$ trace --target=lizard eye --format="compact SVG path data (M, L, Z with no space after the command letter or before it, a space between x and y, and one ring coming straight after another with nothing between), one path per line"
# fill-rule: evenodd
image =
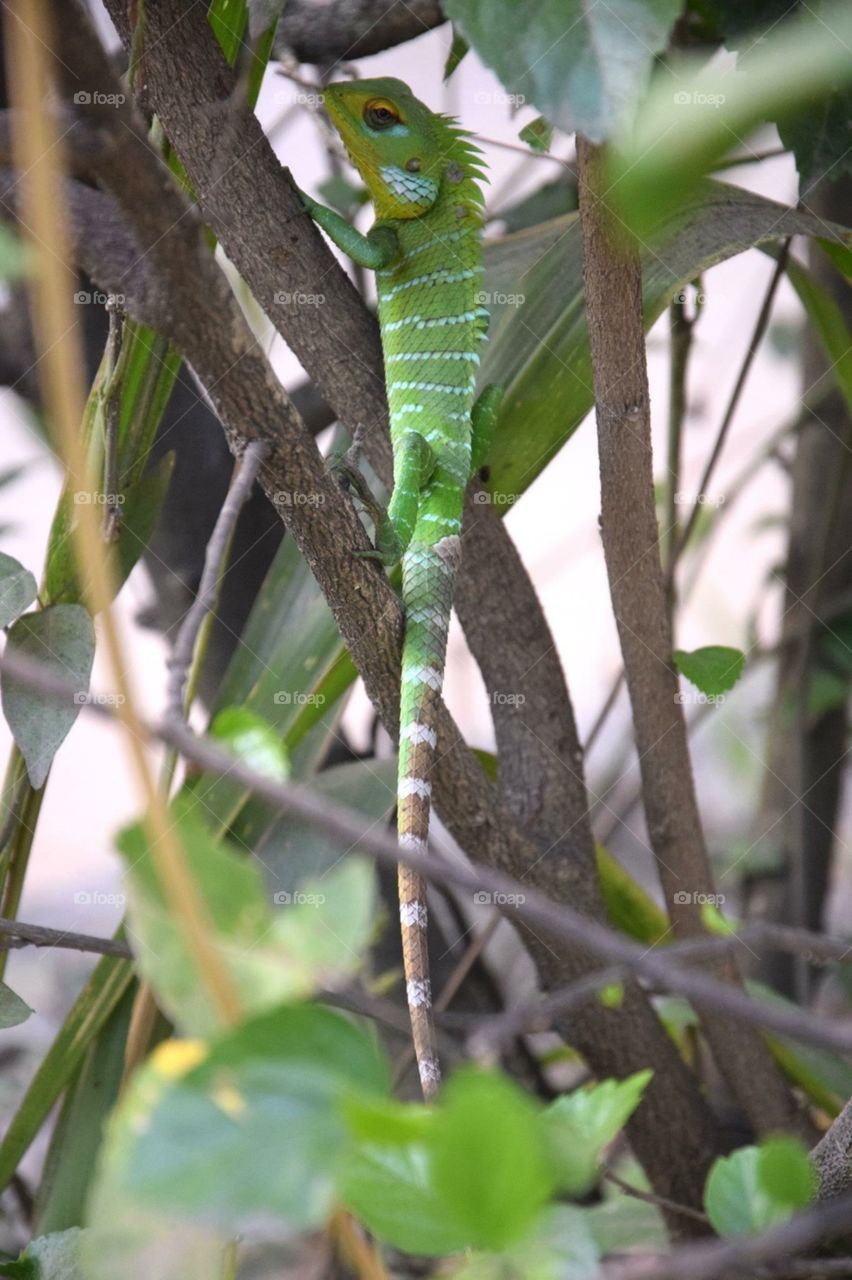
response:
M398 113L392 105L384 101L377 100L369 102L365 105L363 117L367 125L374 129L380 130L389 128L396 124L400 123L400 118Z

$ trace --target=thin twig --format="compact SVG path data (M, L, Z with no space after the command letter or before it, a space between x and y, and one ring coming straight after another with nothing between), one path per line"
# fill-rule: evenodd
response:
M90 935L12 920L0 917L0 949L17 949L29 946L65 949L131 959L132 953L126 944L118 940Z
M680 1203L637 1188L626 1182L609 1170L605 1170L603 1175L605 1179L620 1189L623 1193L641 1201L706 1224L710 1221L705 1214Z
M241 463L222 506L206 549L204 568L196 596L179 629L172 654L169 660L168 703L168 716L181 716L185 714L184 691L198 636L206 615L214 609L218 593L221 571L233 528L253 485L269 446L262 441L254 441L247 446Z

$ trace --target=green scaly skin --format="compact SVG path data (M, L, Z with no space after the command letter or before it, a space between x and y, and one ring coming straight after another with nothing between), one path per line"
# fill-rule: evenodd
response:
M482 211L480 155L452 120L429 111L401 81L387 78L335 84L324 90L325 105L369 191L377 217L372 230L364 237L333 211L304 196L309 213L341 249L360 264L375 269L394 459L394 488L386 518L376 530L377 555L387 564L402 560L402 595L406 618L401 679L398 792L398 838L402 848L426 852L431 804L431 780L437 749L436 714L442 684L454 581L459 561L462 509L468 480L485 460L502 392L488 387L474 406L476 373L488 318L480 299ZM440 1083L428 963L426 884L402 865L399 872L400 913L407 995L423 1097L432 1098Z

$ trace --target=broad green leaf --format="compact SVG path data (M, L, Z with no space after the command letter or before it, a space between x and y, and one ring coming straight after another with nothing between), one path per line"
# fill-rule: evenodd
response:
M0 1275L11 1277L17 1280L86 1280L82 1266L80 1249L83 1233L81 1229L74 1227L63 1231L42 1235L32 1241L24 1251L17 1262L0 1265Z
M0 553L0 628L8 627L35 600L37 593L37 584L34 576L12 557Z
M77 1070L88 1047L114 1011L133 979L132 964L128 961L104 956L96 966L41 1063L13 1117L0 1144L0 1190L8 1185L23 1156L42 1127L59 1097Z
M819 12L808 9L795 19L778 24L761 38L736 75L724 66L707 66L699 60L683 60L660 71L632 129L625 131L611 151L606 181L626 225L642 239L652 233L662 211L672 211L692 198L702 177L768 119L775 119L781 129L804 108L811 110L852 81L852 62L848 52L852 39L852 12L842 0L821 6Z
M807 1151L793 1139L784 1137L768 1140L759 1146L744 1147L727 1157L717 1159L710 1172L705 1191L705 1209L715 1230L724 1238L737 1238L758 1232L786 1219L809 1202L813 1193L814 1179Z
M242 762L250 766L256 771L276 780L283 781L289 777L289 764L286 751L276 730L260 716L245 707L227 707L216 715L210 728L210 735Z
M707 646L690 652L679 650L673 651L672 658L676 669L704 694L709 698L716 698L733 688L742 674L745 657L740 650L725 646Z
M43 665L49 673L72 685L77 692L67 698L47 695L18 681L9 671L4 671L1 679L3 712L25 761L30 782L36 790L45 783L54 755L73 726L88 690L95 649L94 627L86 609L76 604L59 604L18 618L8 632L8 651Z
M539 117L520 130L519 139L526 144L535 152L546 154L551 148L553 136L553 127L543 117Z
M553 1175L537 1105L506 1078L471 1068L458 1071L444 1087L430 1143L436 1188L445 1205L447 1221L466 1233L469 1247L498 1251L519 1240L533 1223L553 1189Z
M597 1280L601 1253L589 1211L566 1205L557 1205L547 1210L532 1232L512 1248L496 1253L473 1254L454 1275L459 1280L540 1280Z
M622 1081L610 1080L562 1096L549 1106L541 1117L541 1125L547 1139L558 1174L559 1186L567 1195L578 1196L588 1191L597 1179L600 1161L604 1150L622 1128L638 1105L652 1073L645 1069Z
M282 1001L302 998L320 987L334 987L358 969L372 926L375 875L369 863L352 857L320 879L304 882L297 891L268 892L257 864L216 839L198 817L198 803L191 794L179 797L175 805L175 824L217 945L247 1012L256 1013ZM209 1034L218 1024L216 1013L198 979L187 943L165 901L142 825L125 830L118 842L127 864L129 934L140 970L152 986L164 1011L188 1034Z
M445 1202L436 1189L431 1150L425 1142L362 1143L345 1167L341 1184L341 1194L345 1203L360 1221L381 1241L405 1252L427 1256L442 1256L459 1252L465 1247L468 1237L467 1229L448 1219Z
M665 46L670 29L682 10L678 0L611 0L606 4L588 4L580 0L541 0L520 20L515 0L446 0L444 9L485 63L494 70L508 91L519 100L534 104L545 117L566 132L578 131L597 143L607 138L618 125L631 118L637 100L649 77L655 54Z
M490 455L488 489L498 512L505 513L555 455L593 407L594 399L582 284L581 247L577 215L570 215L486 244L482 300L492 313L488 340L483 355L480 383L500 382L506 390ZM674 214L656 216L654 244L640 246L643 276L643 304L646 329L651 327L677 293L713 266L749 248L800 233L845 246L852 244L852 232L797 210L790 209L736 187L706 181L690 191L689 203Z
M0 1030L8 1029L21 1024L27 1020L32 1012L32 1010L21 997L4 982L0 982Z
M387 1068L373 1040L343 1016L319 1006L280 1008L246 1023L209 1046L167 1041L155 1051L120 1112L134 1127L118 1140L130 1145L130 1159L122 1174L123 1189L143 1205L169 1216L188 1219L238 1234L265 1220L295 1228L317 1228L325 1222L334 1203L336 1178L350 1144L342 1116L342 1101L353 1094L388 1094ZM110 1156L108 1152L103 1177L109 1176ZM183 1061L194 1062L198 1063L183 1071Z

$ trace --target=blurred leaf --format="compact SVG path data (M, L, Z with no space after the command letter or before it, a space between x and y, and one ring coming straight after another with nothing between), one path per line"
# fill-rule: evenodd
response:
M510 234L540 225L545 222L575 211L578 206L577 183L570 178L557 180L544 184L535 191L518 202L496 212L493 216L505 224L506 234Z
M465 39L453 24L452 29L452 43L445 64L442 78L445 83L452 75L468 52L469 47Z
M258 772L279 781L285 781L289 776L289 764L286 751L276 730L260 716L245 707L227 707L216 715L210 727L209 734L239 760Z
M669 31L682 10L679 0L613 0L604 5L588 5L582 0L540 0L529 20L520 20L515 0L446 0L445 11L489 68L493 69L509 92L535 105L544 116L566 132L583 132L592 142L601 142L612 133L617 125L629 120L650 73L655 54L665 46Z
M539 116L520 131L519 139L530 147L535 152L545 154L549 152L552 145L553 135L553 128L544 117Z
M284 1000L305 997L320 987L334 987L358 969L371 932L374 900L374 872L368 863L352 857L319 880L304 883L299 891L269 895L257 865L216 839L195 814L196 800L184 794L174 802L175 823L215 941L247 1012L256 1013ZM127 862L129 933L135 947L138 967L155 991L162 1008L188 1034L208 1034L217 1028L218 1019L205 991L199 988L192 955L164 898L143 827L137 824L124 832L117 843Z
M652 1075L651 1070L643 1070L621 1081L607 1080L588 1088L578 1089L557 1099L544 1111L541 1121L557 1170L560 1189L569 1196L580 1196L590 1189L597 1179L602 1154L635 1110Z
M0 552L0 628L7 628L35 600L37 593L37 584L34 576L15 559Z
M835 3L780 23L763 35L738 71L685 59L660 71L632 129L625 132L609 156L606 185L617 202L619 216L640 239L648 237L663 215L691 200L701 179L729 153L733 144L745 142L756 127L773 118L781 129L805 107L809 112L843 86L852 83L852 61L847 53L852 39L852 13L846 3Z
M42 1127L59 1097L78 1068L89 1045L110 1017L132 980L133 974L131 962L103 956L99 961L62 1025L46 1055L39 1066L0 1143L0 1190L8 1185L23 1156Z
M622 1253L643 1248L657 1252L665 1252L670 1241L661 1212L655 1205L622 1192L604 1198L602 1203L594 1205L584 1211L586 1220L596 1241L601 1254Z
M95 649L95 635L90 615L81 605L59 604L19 618L8 631L7 651L40 663L48 672L73 685L78 692L68 699L45 694L16 680L7 669L0 677L3 713L25 761L30 782L37 789L44 785L54 756L75 722L83 699L88 690Z
M712 1167L705 1190L705 1209L715 1230L724 1238L737 1238L758 1232L787 1219L811 1200L814 1184L814 1175L806 1149L791 1137L770 1138L759 1146L744 1147L727 1157L717 1159Z
M486 244L486 268L482 296L491 313L490 337L484 351L479 385L497 381L506 388L490 457L488 490L499 499L498 511L507 512L513 499L525 491L592 409L594 398L583 293L580 237L576 215L570 215ZM707 181L690 189L689 206L668 217L657 216L653 243L641 247L645 325L649 329L675 295L712 266L754 246L800 234L852 245L850 231L732 186Z
M353 209L364 205L369 198L368 190L361 184L356 184L339 175L332 175L319 184L317 190L322 199L333 208L345 216L350 214Z
M805 267L794 259L789 259L785 270L825 350L831 374L846 402L848 408L852 411L852 336L839 305L826 287Z
M32 1241L24 1251L17 1262L0 1264L0 1275L14 1277L18 1280L85 1280L80 1254L80 1245L83 1233L79 1228L71 1228L64 1231L43 1235Z
M387 1095L387 1067L373 1041L345 1017L316 1005L279 1008L252 1020L185 1057L189 1070L180 1070L182 1042L165 1042L153 1053L147 1066L137 1075L111 1127L100 1182L117 1176L121 1194L165 1216L205 1224L230 1234L244 1233L264 1223L314 1229L324 1224L334 1203L336 1176L350 1144L340 1111L344 1099L354 1094Z
M609 919L618 929L630 936L650 945L661 942L670 935L670 922L667 915L606 848L596 843L596 858L599 884Z
M679 650L673 652L672 659L676 669L703 693L709 697L717 697L735 686L743 671L745 656L740 650L725 646L707 646L690 652Z
M28 276L32 256L26 244L18 234L6 223L0 223L0 278L7 284L15 284Z
M447 1221L466 1233L467 1243L474 1248L500 1250L520 1239L532 1224L553 1190L553 1175L540 1123L541 1110L507 1078L467 1067L455 1073L444 1087L431 1138L435 1185L444 1201Z
M365 1226L383 1242L409 1253L427 1256L440 1256L460 1252L465 1246L468 1232L457 1224L448 1220L445 1203L437 1191L433 1174L431 1153L425 1142L388 1143L361 1144L344 1169L341 1192L345 1203Z
M4 982L0 982L0 1029L8 1029L27 1021L33 1010Z
M499 1253L481 1253L470 1256L454 1274L454 1280L595 1280L599 1275L600 1251L588 1210L566 1205L549 1207L533 1230L518 1244Z

